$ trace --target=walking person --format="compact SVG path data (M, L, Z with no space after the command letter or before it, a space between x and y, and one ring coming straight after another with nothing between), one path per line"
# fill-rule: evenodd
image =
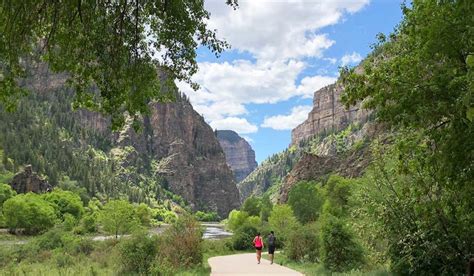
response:
M259 232L258 234L257 232L257 236L254 238L253 243L256 250L257 260L258 264L260 264L262 250L264 246L263 240L262 239Z
M276 246L276 238L273 231L270 231L270 233L267 239L268 249L269 259L270 257L271 264L273 264L275 248Z

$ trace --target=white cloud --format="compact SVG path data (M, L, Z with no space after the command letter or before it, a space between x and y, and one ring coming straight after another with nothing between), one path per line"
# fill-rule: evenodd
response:
M297 106L292 108L291 113L287 115L278 115L270 117L266 117L261 127L270 128L277 130L290 130L294 128L305 120L307 119L308 113L312 110L313 106Z
M222 130L233 130L241 134L253 133L257 132L258 128L257 126L250 123L245 119L244 118L232 117L228 117L226 118L212 121L210 124L213 129Z
M344 55L341 59L341 65L344 66L351 64L355 64L361 61L362 59L362 57L359 53L355 52L351 53L353 54L348 54Z
M239 8L235 11L226 6L224 1L206 1L206 8L211 12L210 27L218 30L218 36L225 38L236 50L249 52L259 59L270 60L309 57L321 57L322 51L335 43L325 35L318 33L318 29L338 23L345 13L353 13L358 11L367 4L370 0L321 0L317 1L299 0L278 1L266 0L249 0L247 1L239 1Z
M300 84L297 89L299 95L301 95L306 98L312 98L315 91L316 91L326 86L335 82L336 82L337 78L333 77L316 75L311 77L306 77L302 79Z
M205 1L206 9L210 11L209 27L217 30L218 37L227 40L236 52L250 54L252 60L236 60L216 63L210 62L199 63L199 70L192 80L201 85L200 91L192 91L187 84L178 83L180 90L187 94L196 110L204 116L211 126L221 129L231 129L241 133L253 133L259 128L241 117L248 113L245 105L275 103L288 100L294 97L311 98L314 91L336 81L331 72L314 70L319 74L306 77L298 82L299 76L309 65L305 63L306 58L320 58L336 64L337 59L324 57L324 51L336 43L328 34L320 32L321 28L336 24L342 21L345 14L357 12L367 4L368 0L240 0L238 9L234 10L227 6L224 1ZM295 116L294 112L302 110L293 109L288 117Z
M332 64L336 64L337 60L336 58L324 58L322 59L328 61Z

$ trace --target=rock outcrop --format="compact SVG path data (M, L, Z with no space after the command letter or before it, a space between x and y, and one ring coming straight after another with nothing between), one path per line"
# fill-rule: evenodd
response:
M52 187L48 182L37 175L32 169L32 165L28 165L24 167L24 171L19 173L15 175L10 183L11 187L18 193L26 193L31 192L38 193L42 193L50 191Z
M318 134L342 130L350 124L354 122L363 122L367 120L369 113L367 110L361 108L361 104L359 103L347 109L340 101L340 97L344 87L337 83L325 87L315 92L313 100L313 110L308 114L308 118L301 124L292 130L292 144L297 145L302 141L306 140Z
M243 138L239 136L236 132L229 130L217 130L216 135L221 146L224 151L226 158L226 162L230 167L234 174L235 179L237 183L241 181L246 177L257 167L257 163L255 159L255 152L247 141Z
M370 122L364 125L361 129L349 133L344 137L339 137L340 141L336 142L334 136L327 137L320 142L313 152L306 152L298 162L294 166L292 170L286 175L280 188L278 202L283 203L287 202L289 190L300 181L307 180L312 180L319 181L329 174L338 174L345 177L360 177L371 162L372 158L369 145L371 140L378 136L382 135L386 131L383 125ZM338 147L342 144L344 148L342 153Z

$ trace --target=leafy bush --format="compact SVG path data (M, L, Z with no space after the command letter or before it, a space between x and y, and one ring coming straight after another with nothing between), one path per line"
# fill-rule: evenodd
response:
M51 204L36 194L32 193L21 194L6 200L3 206L3 214L5 219L5 223L9 229L14 231L19 228L23 228L27 234L33 234L38 233L53 227L57 218L55 210Z
M195 213L195 216L198 221L211 222L217 221L219 220L219 216L218 215L216 212L212 212L208 213L201 211L199 211Z
M249 216L249 214L248 213L244 211L232 210L229 214L227 224L227 226L229 229L234 231L245 224L245 222Z
M261 206L260 202L261 200L259 198L252 196L246 199L243 204L241 210L246 212L251 216L259 216L261 211Z
M118 245L117 248L119 255L119 261L121 266L122 272L130 273L149 274L152 264L156 257L157 251L157 241L155 237L150 237L147 233L143 232L133 234L131 238L122 240Z
M232 237L232 247L237 250L242 250L254 248L252 242L258 231L256 227L251 225L244 225L237 230Z
M93 213L83 216L79 223L78 228L77 226L74 230L75 233L80 234L89 233L93 233L97 232L97 227L98 229L97 222L97 215L96 213Z
M321 241L321 259L325 267L335 272L347 271L361 267L364 262L362 247L357 243L354 237L344 224L343 220L336 217L330 214L323 214L320 237Z
M54 189L52 192L43 194L42 196L46 201L50 202L59 214L59 216L63 219L65 214L72 214L76 219L80 218L84 210L82 201L78 194L68 191L64 191L60 189Z
M142 226L150 226L152 217L152 213L151 210L146 204L142 203L135 207L135 214L138 220Z
M301 261L318 262L319 260L320 249L319 238L319 230L316 224L309 224L304 226L300 227L295 231L291 233L288 239L287 244L285 248L285 252L289 259L296 261Z
M16 194L16 192L12 189L10 185L6 184L0 183L0 210L1 210L3 203L10 198L14 197Z
M66 213L63 218L63 222L62 224L65 230L67 231L71 231L77 225L78 221L74 216L68 213Z
M161 271L161 273L165 273L166 268L188 268L194 265L200 264L202 261L202 250L201 246L202 240L202 230L198 222L190 216L185 215L178 218L178 220L167 229L165 231L159 238L159 250L157 260L158 265L153 268L154 272Z

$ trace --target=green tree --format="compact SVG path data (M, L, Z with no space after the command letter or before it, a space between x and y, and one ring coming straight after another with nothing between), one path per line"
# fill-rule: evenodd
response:
M280 205L276 205L274 206L269 218L269 226L275 233L278 237L279 241L283 243L287 240L291 233L295 231L299 224L295 216L291 207L285 204Z
M254 196L251 196L246 199L243 204L241 210L246 212L251 216L258 216L260 215L261 207L260 205L261 201L260 199Z
M83 204L79 195L69 191L64 191L60 189L55 189L51 192L42 195L45 200L51 203L52 207L53 205L62 219L65 214L72 214L76 219L80 219L81 216L84 211Z
M66 3L27 1L7 1L3 3L0 12L0 64L5 65L0 67L0 100L9 108L14 107L14 101L22 92L17 83L17 78L25 74L27 65L22 60L36 54L50 65L51 69L57 72L68 72L68 82L76 91L79 106L93 108L111 114L113 125L118 126L124 123L124 110L132 114L145 113L149 110L147 105L150 100L164 100L163 94L160 94L160 78L156 72L158 67L171 78L191 82L190 78L197 70L196 49L201 43L217 55L228 46L226 42L218 40L214 31L208 29L207 24L210 15L204 8L204 1L176 0L174 1L79 1ZM228 4L236 8L236 0L226 0ZM94 93L93 85L100 89L100 96Z
M39 195L32 193L20 194L5 201L3 205L3 212L6 225L14 232L16 229L23 228L27 234L35 234L53 227L57 218L55 210L53 206Z
M273 205L270 199L269 195L265 194L261 199L261 210L260 215L262 222L264 222L268 221L268 219L273 208Z
M314 221L318 218L324 198L317 186L318 184L315 182L307 181L303 181L298 183L290 190L288 198L288 204L293 210L295 215L302 224Z
M474 245L474 241L470 238L474 233L472 226L474 222L473 199L474 187L472 182L459 187L450 185L437 179L438 164L427 162L431 158L425 155L424 145L417 143L410 146L411 152L409 159L405 158L401 165L399 158L401 150L405 151L406 143L412 143L414 138L409 136L421 136L415 133L403 133L395 145L387 146L376 144L374 151L374 162L367 172L365 183L357 194L360 207L355 211L370 218L374 227L370 231L385 239L388 249L387 254L391 262L392 270L401 274L455 274L468 262Z
M428 154L439 160L442 169L436 172L457 185L474 178L474 170L472 170L472 157L474 153L474 74L474 28L474 18L470 15L474 13L474 6L470 0L446 1L436 1L414 0L410 6L403 6L404 18L395 32L387 38L383 35L379 35L379 42L375 47L374 52L361 64L362 70L344 68L341 72L342 81L345 88L342 99L348 105L363 100L366 107L374 109L379 119L397 127L406 127L410 131L421 131L426 137L431 146L426 149Z
M228 218L227 225L230 230L236 230L240 227L244 225L249 215L248 213L244 211L232 210L229 214Z
M324 191L325 197L331 209L331 213L337 216L347 216L350 209L350 198L352 193L351 189L354 180L344 178L338 175L331 175L326 182Z
M146 204L142 203L135 207L135 214L139 221L142 226L150 226L151 221L152 217L152 213L151 210Z
M355 239L355 237L345 224L343 219L338 218L328 213L325 213L322 219L320 236L321 250L321 259L324 266L331 270L336 272L349 271L353 269L360 268L364 263L363 250L359 243Z
M130 239L125 239L121 241L118 245L118 253L120 257L119 260L123 273L137 273L140 275L146 275L150 274L153 261L155 260L158 248L156 236L152 237L146 232L141 232L137 233L134 233Z
M100 213L99 219L105 230L109 233L114 234L117 239L119 234L129 233L132 229L138 225L138 222L135 216L134 209L133 205L127 201L123 200L111 200L106 203Z
M0 183L0 211L4 202L10 198L14 197L16 194L16 192L12 189L10 185Z

